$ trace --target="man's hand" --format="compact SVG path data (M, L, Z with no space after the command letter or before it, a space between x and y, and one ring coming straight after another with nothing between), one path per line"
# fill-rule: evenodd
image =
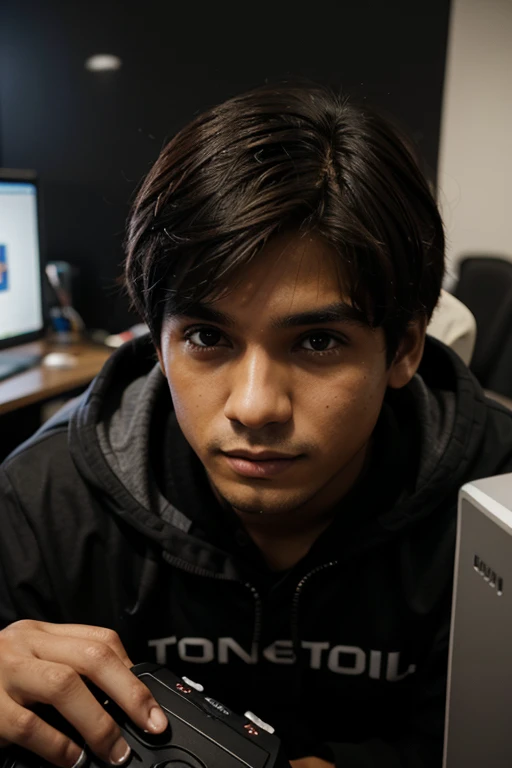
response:
M290 765L294 768L335 768L334 763L327 762L322 759L315 757L306 757L298 760L290 761Z
M161 733L167 727L167 718L148 689L130 670L132 664L116 632L108 629L84 625L47 623L25 620L11 624L0 633L0 747L14 742L62 768L71 768L81 756L82 750L77 744L38 717L30 708L35 702L53 705L80 734L99 758L108 763L120 765L129 757L129 748L118 727L87 687L81 676L86 677L121 707L139 727L154 733Z

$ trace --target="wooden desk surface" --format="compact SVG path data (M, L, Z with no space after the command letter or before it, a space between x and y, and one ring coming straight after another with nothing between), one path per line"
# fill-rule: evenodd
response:
M7 413L16 409L52 398L86 385L94 378L114 350L85 342L57 346L44 341L28 344L0 352L0 360L2 355L27 352L45 354L52 351L62 351L69 352L77 356L78 365L70 369L53 369L44 367L40 365L4 380L0 382L0 415Z

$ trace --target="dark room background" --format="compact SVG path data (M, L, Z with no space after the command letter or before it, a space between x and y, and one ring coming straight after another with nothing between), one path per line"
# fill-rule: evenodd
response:
M434 179L437 162L450 0L368 0L307 3L270 3L222 5L210 3L49 1L21 0L0 5L0 166L38 170L43 191L46 257L70 262L81 270L75 305L89 327L118 332L136 321L119 289L125 220L135 189L169 137L198 112L230 96L267 81L304 77L342 89L396 117L416 142ZM96 53L112 53L122 59L119 71L93 73L84 68L85 59Z

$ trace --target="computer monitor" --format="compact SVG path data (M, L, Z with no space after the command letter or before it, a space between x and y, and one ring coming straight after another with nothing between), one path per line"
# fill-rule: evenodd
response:
M14 346L40 338L45 331L45 316L43 302L43 267L41 255L40 216L40 204L36 172L29 171L0 169L0 349Z

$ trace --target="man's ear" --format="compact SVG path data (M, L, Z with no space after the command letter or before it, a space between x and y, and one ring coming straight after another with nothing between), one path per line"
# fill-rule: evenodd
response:
M426 318L423 317L410 323L401 341L397 352L389 370L388 379L388 386L394 389L399 389L408 384L415 374L421 361L423 353L425 341L427 323Z

